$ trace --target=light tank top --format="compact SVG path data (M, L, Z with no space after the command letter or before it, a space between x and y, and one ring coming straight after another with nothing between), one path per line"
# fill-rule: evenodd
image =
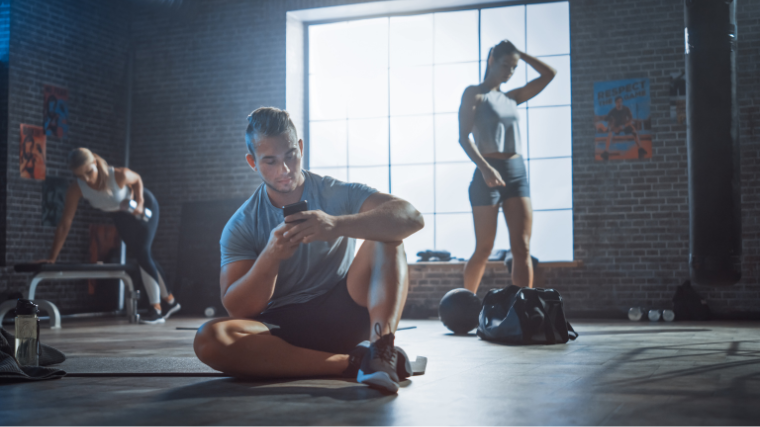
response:
M515 100L508 97L501 91L491 91L483 94L483 100L476 108L473 129L473 134L476 145L482 155L494 153L515 153L523 156L519 126L519 114Z
M102 191L93 189L87 185L87 183L80 179L76 179L81 190L83 196L93 207L107 212L111 212L120 210L120 204L123 200L131 198L131 188L125 184L124 188L119 188L115 178L114 168L109 166L108 173L108 177L106 181L106 189L111 191L102 190Z

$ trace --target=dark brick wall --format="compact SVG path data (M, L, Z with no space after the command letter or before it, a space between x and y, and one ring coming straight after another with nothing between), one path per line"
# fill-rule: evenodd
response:
M623 0L587 1L570 0L571 27L573 137L574 258L584 261L582 267L549 269L544 272L545 285L561 290L571 315L622 315L629 306L668 307L676 286L688 277L688 192L686 126L673 123L669 116L669 74L684 70L683 43L683 0L655 0L631 2ZM760 2L739 1L737 12L739 39L737 67L742 168L743 249L743 278L739 284L726 288L702 287L699 291L718 315L726 317L760 317L760 165L760 104ZM653 156L649 161L594 162L593 82L639 77L650 78L652 94ZM446 291L463 284L460 266L437 265L412 268L409 307L434 312L437 302ZM489 289L510 282L505 269L495 264L487 269L481 288Z
M631 305L666 306L676 286L687 276L688 220L685 127L669 121L668 75L683 70L683 2L679 0L570 0L572 68L575 258L584 262L581 267L546 270L545 283L560 290L566 298L568 310L576 315L621 313ZM309 0L267 1L222 0L185 2L186 7L142 10L133 18L131 43L136 48L132 164L161 202L162 222L153 250L172 280L176 272L182 204L186 202L230 199L249 195L259 183L244 161L243 135L247 113L262 105L285 106L285 13L292 10L349 3L345 1ZM121 162L123 128L116 100L121 93L127 35L125 7L118 2L81 2L60 2L66 22L87 22L88 32L65 44L70 54L51 57L51 50L63 49L51 33L38 30L41 20L52 20L52 8L40 1L14 2L19 18L12 23L11 59L11 104L8 156L8 212L9 258L28 259L45 255L53 231L39 228L39 185L18 180L14 156L18 149L18 122L41 119L41 83L53 83L68 87L72 93L72 132L91 145L94 134L114 163ZM739 285L723 289L700 289L718 313L760 313L760 223L758 120L760 92L760 2L738 1L739 47L738 66L743 188L744 277ZM593 158L593 82L648 76L652 89L653 159L642 161L595 162ZM461 285L461 265L413 266L409 306L434 308L444 291ZM72 143L49 142L52 174L65 174L61 157ZM80 238L69 241L65 254L71 260L85 257L84 222L77 222ZM509 284L504 267L489 266L482 289ZM18 287L22 281L2 271L5 287ZM84 46L110 45L115 48L93 54ZM98 67L83 68L84 59L98 61ZM80 17L71 15L72 3L84 12ZM102 103L98 110L82 99ZM89 86L78 86L85 75Z
M10 0L5 0L0 2L0 176L6 177L7 167L8 111L8 59L10 36L9 15L10 17ZM6 182L4 178L0 184L0 266L4 265L5 255L6 217Z
M9 98L8 125L4 178L6 213L5 265L47 257L53 239L54 227L41 227L41 204L42 182L22 179L18 173L19 125L23 123L41 126L43 118L43 84L50 84L69 89L69 136L65 141L49 136L47 140L47 175L73 179L65 164L67 154L72 147L87 146L115 165L123 164L125 123L124 118L125 73L129 34L129 3L94 0L24 0L12 2L10 10ZM108 223L108 218L82 201L69 236L59 258L63 262L84 262L88 260L89 238L88 225L92 223ZM93 311L92 297L87 294L87 286L82 283L58 283L54 286L41 286L38 296L54 301L63 312ZM2 267L0 271L0 292L22 291L28 276L14 274L11 267Z
M248 197L261 182L245 161L244 133L248 113L261 106L285 107L285 27L287 11L347 3L343 1L263 1L225 0L190 3L180 9L148 10L138 13L133 24L133 41L136 48L133 135L131 149L131 166L143 176L147 188L154 192L161 206L161 222L154 246L155 259L164 267L171 282L175 278L182 202Z
M573 109L575 258L584 261L583 267L546 270L546 285L555 287L565 294L569 311L578 314L620 313L632 305L666 306L677 284L687 277L688 215L685 126L670 122L668 88L670 73L683 70L683 2L679 0L603 1L571 0L572 86ZM249 195L259 182L243 161L243 132L246 114L260 105L285 105L285 11L333 4L337 2L311 1L254 2L228 1L201 4L195 12L177 17L138 16L134 25L137 60L135 135L132 161L161 201L164 217L155 248L158 258L170 272L175 270L181 202L220 199ZM738 62L743 168L744 252L744 278L740 284L727 289L701 289L717 312L758 312L760 244L758 181L758 122L760 24L760 2L740 1L737 15L740 32ZM652 86L653 159L644 161L595 162L593 156L593 82L648 76ZM413 267L409 305L433 308L446 290L461 285L461 265ZM505 269L493 266L482 288L508 284Z
M662 306L667 304L677 284L688 276L688 203L686 126L672 123L668 113L669 75L684 69L683 44L683 1L615 1L571 1L572 96L573 102L573 162L575 257L584 261L584 268L551 271L547 281L565 293L572 310L594 310L621 309L636 304ZM757 101L760 91L758 72L760 41L760 2L739 1L737 13L740 40L737 58L739 100L741 119L744 251L743 278L739 285L722 289L700 288L715 310L721 312L753 312L759 315L760 289L758 282L758 179L758 136L751 128L752 119L757 120ZM593 156L593 98L593 82L646 76L650 79L652 95L653 157L648 161L595 162Z

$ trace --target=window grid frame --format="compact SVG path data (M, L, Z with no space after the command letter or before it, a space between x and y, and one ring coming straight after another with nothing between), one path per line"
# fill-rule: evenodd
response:
M432 111L428 113L391 115L391 52L390 45L391 39L390 17L413 16L429 14L433 15L433 32L435 32L435 14L447 12L477 11L478 68L479 82L483 82L482 34L482 10L514 6L523 6L524 32L526 48L528 41L528 6L537 4L566 3L569 9L569 0L525 0L519 3L509 2L501 4L482 6L434 9L409 13L393 14L311 22L305 24L304 38L305 90L305 126L304 135L307 141L305 160L307 169L311 169L310 160L311 143L309 137L309 129L312 122L345 120L346 134L346 166L323 167L333 169L345 169L347 179L350 183L350 169L355 168L371 168L385 165L363 165L351 166L349 158L350 145L348 138L350 118L347 113L345 119L310 120L310 77L312 73L309 64L309 27L317 25L340 23L379 18L387 18L388 27L387 38L388 47L387 56L387 115L381 116L363 117L359 119L375 119L386 118L388 129L388 193L393 194L392 179L392 168L391 121L393 117L431 117L433 121L433 162L400 164L397 166L433 166L433 212L422 212L422 214L433 216L433 245L437 248L437 215L472 214L472 210L452 212L437 212L437 181L436 177L438 164L468 164L472 161L437 161L437 144L435 119L438 114L452 114L452 112L437 112L435 105L435 67L441 65L468 64L475 61L461 61L439 64L435 63L435 36L432 37L432 45L433 59L430 65L432 86ZM572 145L570 155L564 156L532 158L530 154L530 109L570 107L571 122L572 124L572 104L541 105L531 107L527 101L524 107L517 107L525 112L525 143L527 151L525 158L527 178L530 182L531 161L562 159L570 159L572 165ZM571 195L569 208L532 209L536 212L574 211L574 199L572 195L572 176L573 172L571 166ZM572 50L569 44L568 53L543 55L536 55L535 58L560 57L566 56L572 63ZM528 82L529 69L526 65L524 72L526 82ZM570 80L570 90L572 94L572 80ZM571 262L574 258L574 250L572 250ZM570 235L574 237L574 227ZM499 212L503 211L500 205Z

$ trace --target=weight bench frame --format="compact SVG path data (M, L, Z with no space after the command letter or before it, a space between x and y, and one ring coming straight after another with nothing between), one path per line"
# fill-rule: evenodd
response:
M44 281L54 281L84 279L121 279L128 289L128 298L126 298L126 311L119 307L119 312L123 311L128 318L130 323L139 323L139 317L137 310L137 300L140 294L135 292L133 281L129 273L133 267L129 265L117 264L92 264L92 269L83 268L79 269L74 266L63 264L56 270L56 264L42 264L35 269L28 264L16 266L16 271L23 272L36 272L29 281L29 287L27 298L34 301L39 306L41 311L46 311L49 317L51 329L61 329L61 315L56 305L48 300L35 299L36 291L39 284ZM17 301L9 300L0 304L0 322L7 313L15 308Z

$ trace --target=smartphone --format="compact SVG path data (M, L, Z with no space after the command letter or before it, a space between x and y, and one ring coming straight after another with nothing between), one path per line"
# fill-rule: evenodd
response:
M299 202L285 206L283 206L283 213L284 217L294 214L298 212L307 211L308 207L307 199ZM306 220L300 220L298 221L292 221L288 223L293 224L300 223Z

